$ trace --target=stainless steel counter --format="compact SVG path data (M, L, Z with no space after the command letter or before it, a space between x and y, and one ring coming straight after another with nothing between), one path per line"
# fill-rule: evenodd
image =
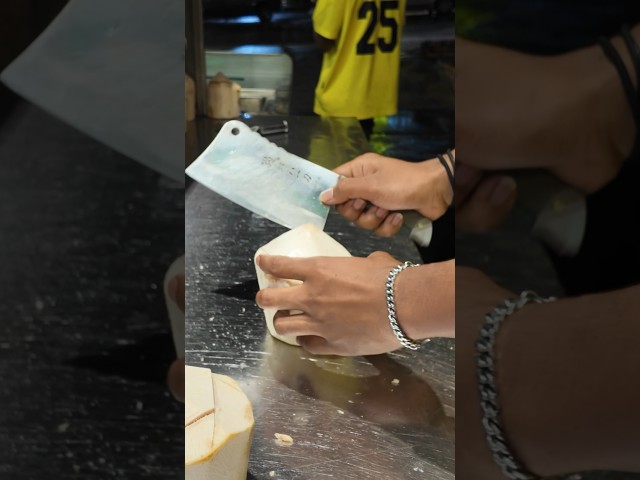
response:
M455 392L454 387L454 343L450 340L433 340L420 353L405 350L386 355L353 358L319 357L271 338L267 332L262 311L255 305L254 298L258 288L252 259L257 248L284 232L283 228L249 212L197 184L191 184L186 197L186 359L188 365L203 366L236 379L248 395L254 407L255 425L248 479L309 480L331 478L339 480L374 479L454 479ZM339 164L368 149L356 120L344 119L331 125L317 117L290 118L290 133L271 139L298 155L308 157L314 136L321 132L329 163ZM366 255L376 250L386 250L400 260L419 261L418 251L408 239L380 239L352 225L332 210L325 229L355 255ZM295 442L290 446L277 445L274 433L289 434Z

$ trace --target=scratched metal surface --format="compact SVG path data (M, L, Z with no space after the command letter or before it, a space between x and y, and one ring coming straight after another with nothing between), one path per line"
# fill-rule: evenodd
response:
M287 479L307 480L331 478L346 480L369 478L403 480L454 478L454 432L455 428L454 345L451 340L433 340L420 352L402 351L380 356L348 358L317 357L273 339L267 333L262 312L253 301L258 288L252 258L257 248L284 232L284 228L258 217L195 183L188 189L186 200L186 364L206 367L237 379L253 403L256 422L250 460L248 479ZM418 252L408 239L379 239L351 225L332 211L325 230L356 255L366 255L376 250L386 250L399 259L419 260ZM299 121L285 139L272 139L302 157L310 131ZM292 446L278 446L274 440L274 433L287 433L295 439ZM353 151L332 157L332 161L343 162L353 157ZM339 151L340 135L335 135L334 151ZM367 147L363 137L356 136L363 151Z
M171 262L184 251L184 187L177 182L170 182L140 164L117 153L30 104L20 101L0 128L0 333L0 480L141 480L176 480L184 477L183 405L171 398L166 385L167 368L176 357L162 291L162 280Z

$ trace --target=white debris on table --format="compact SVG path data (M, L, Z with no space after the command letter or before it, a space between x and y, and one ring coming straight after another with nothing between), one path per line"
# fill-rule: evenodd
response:
M294 442L293 438L287 434L275 433L274 435L276 439L276 443L280 444L278 445L283 445L288 446L292 445Z

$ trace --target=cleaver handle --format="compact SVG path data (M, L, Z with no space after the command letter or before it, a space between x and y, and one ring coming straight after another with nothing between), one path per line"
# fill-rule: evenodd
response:
M405 210L400 212L403 216L403 224L401 228L401 231L420 246L423 247L428 247L431 241L433 232L433 226L432 221L423 216L418 212L414 210ZM367 202L365 209L369 209L372 205L371 202Z
M401 229L408 237L422 247L429 247L433 233L433 226L432 221L423 216L415 210L406 210L401 212L403 215L403 225ZM372 205L368 200L365 208L370 208ZM346 177L340 176L337 181Z
M433 226L432 221L423 216L419 213L415 211L403 211L403 224L402 231L409 236L409 238L422 247L429 247L433 233Z

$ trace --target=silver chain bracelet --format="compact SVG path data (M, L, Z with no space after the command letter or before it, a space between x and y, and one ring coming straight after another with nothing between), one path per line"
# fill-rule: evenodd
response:
M495 461L507 478L515 480L530 480L538 478L524 469L520 462L516 460L507 443L499 417L500 411L496 381L495 362L494 358L496 338L500 327L506 318L530 303L546 303L554 301L555 297L543 298L531 291L525 291L516 299L507 299L485 316L485 322L481 328L479 337L475 344L476 350L476 363L481 407L483 414L482 422L485 430L487 440Z
M397 275L406 268L419 266L420 265L407 261L393 268L388 275L385 287L386 289L386 298L389 323L394 334L400 343L406 348L413 350L418 350L422 344L421 342L417 342L412 340L405 335L398 323L396 314L394 285Z

